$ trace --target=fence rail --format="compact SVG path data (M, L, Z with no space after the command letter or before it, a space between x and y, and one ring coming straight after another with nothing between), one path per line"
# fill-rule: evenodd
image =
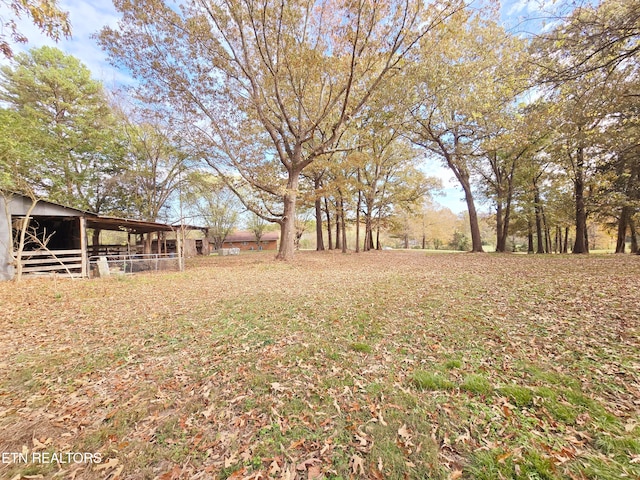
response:
M89 258L90 266L90 273L92 277L99 276L104 276L114 274L130 274L142 272L151 272L175 270L180 270L180 258L175 254L120 254L118 255L112 255L92 256Z
M141 246L117 245L89 245L88 247L89 255L92 257L120 255L132 255L137 253L141 253Z
M75 249L71 250L49 250L23 251L20 261L22 266L22 272L26 274L55 273L61 273L73 276L82 276L83 272L83 258L81 249ZM14 258L17 258L17 253L13 252Z

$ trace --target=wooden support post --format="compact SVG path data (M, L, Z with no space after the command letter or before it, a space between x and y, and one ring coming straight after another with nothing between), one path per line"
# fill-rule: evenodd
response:
M81 258L82 256L81 265L81 277L88 277L89 268L88 247L86 227L86 221L85 217L79 217L80 240Z
M183 229L181 224L180 230L176 232L176 238L177 250L179 266L179 271L184 271L184 258L183 239L182 234L183 236Z

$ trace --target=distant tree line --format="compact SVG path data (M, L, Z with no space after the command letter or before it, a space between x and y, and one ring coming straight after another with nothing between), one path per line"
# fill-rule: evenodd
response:
M459 230L453 243L479 253L485 243L477 201L491 203L496 251L510 251L509 239L516 235L527 239L527 251L589 253L589 221L605 225L617 233L616 251L639 253L640 189L638 18L640 0L604 0L600 4L571 7L540 35L517 35L504 29L494 9L471 9L462 1L315 2L225 1L214 4L199 0L186 1L179 12L163 0L116 3L123 16L118 29L105 27L98 38L114 64L128 69L139 82L127 100L115 101L78 61L48 47L19 55L0 77L3 183L15 183L16 173L32 188L58 201L99 212L118 212L159 220L176 191L208 211L211 224L231 191L243 209L281 227L280 259L290 259L310 216L315 219L317 249L347 249L347 229L356 233L352 249L364 251L380 247L380 231L400 233L424 216L424 206L440 183L424 172L423 159L429 156L449 168L461 187L468 212L468 234Z

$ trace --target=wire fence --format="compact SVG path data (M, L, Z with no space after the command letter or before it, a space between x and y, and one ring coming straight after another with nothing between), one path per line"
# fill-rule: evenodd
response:
M181 268L181 260L177 254L173 253L165 254L125 254L93 256L89 258L91 277L102 277L114 274L131 274L145 272L172 271L179 271Z

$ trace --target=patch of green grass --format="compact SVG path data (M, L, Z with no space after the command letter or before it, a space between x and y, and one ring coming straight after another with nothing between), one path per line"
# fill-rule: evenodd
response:
M412 383L419 389L436 391L437 390L450 390L454 388L455 384L438 373L423 371L416 371L411 378Z
M524 453L523 460L524 460L520 466L520 472L514 477L520 480L554 480L560 478L555 472L555 467L553 461L548 456L544 456L535 450L530 450Z
M397 425L395 432L393 428L377 426L372 433L372 437L374 441L371 453L373 458L382 460L383 465L390 471L407 474L407 470L404 453L396 440L397 436Z
M376 382L377 383L371 383L366 386L366 389L367 393L375 397L376 396L380 395L384 390L384 385Z
M580 412L576 407L562 398L562 390L560 390L548 387L537 387L532 390L538 399L534 401L537 407L544 409L556 420L563 422L569 425L574 425L577 418Z
M467 376L466 376L460 386L461 390L480 395L487 395L493 392L493 387L487 378L482 375L478 374L472 374Z
M230 477L237 471L241 470L243 466L241 463L237 463L228 467L225 467L220 470L218 474L218 478L221 480L225 480Z
M356 342L357 343L352 343L350 346L353 351L361 353L371 353L373 352L373 348L369 345L364 343L360 343Z
M388 409L385 416L386 422L369 423L361 429L371 449L367 456L365 461L371 462L371 469L378 470L378 466L382 464L381 478L408 478L433 479L444 478L438 455L439 450L438 445L424 432L430 432L432 428L427 412L421 409L416 409L405 414L396 409Z
M252 389L256 393L268 393L271 389L271 385L278 380L274 375L256 370L251 372L251 374L248 379L248 383Z
M448 359L444 364L445 369L449 370L461 368L462 366L462 361L459 359Z
M632 478L640 478L640 468L633 464L629 465L627 461L622 464L605 457L589 457L589 458L574 465L571 465L571 470L576 473L575 477L580 478L585 478L599 480L616 480Z
M581 386L579 381L569 376L545 369L544 370L539 367L529 364L525 367L525 371L531 376L533 380L539 382L567 388L579 390Z
M579 414L578 410L566 402L555 400L547 399L544 404L544 408L557 420L565 423L569 425L574 425Z
M554 390L548 387L536 387L536 388L532 390L534 391L535 395L547 400L556 400L558 396L558 393Z
M505 477L503 471L508 474L513 470L507 465L501 465L498 461L496 457L504 452L495 453L490 451L479 451L472 456L469 464L464 470L469 476L475 480L494 480L500 478L508 478L510 477Z
M128 409L119 409L110 413L97 430L88 431L83 440L83 451L89 452L98 450L110 437L114 437L120 440L125 437L127 433L134 425L148 414L148 411L144 405L138 405Z
M516 385L508 385L498 389L500 393L508 398L511 403L520 408L525 407L532 406L534 397L534 392L529 388Z
M582 393L573 390L569 390L562 393L568 402L583 410L587 411L592 418L602 427L616 427L620 422L614 415L610 413L600 404L596 401Z
M623 456L628 455L640 455L640 438L625 436L613 436L609 434L600 434L595 440L595 445L599 450L608 455L622 454Z
M163 424L156 432L155 438L158 445L165 445L168 443L174 443L182 434L179 424L179 419L174 417Z
M551 459L535 450L527 450L516 456L513 451L506 451L502 449L496 449L489 451L480 451L473 454L470 463L464 470L473 480L494 480L498 479L531 480L558 480L562 478L556 473L556 469Z
M341 356L338 352L332 351L328 351L326 354L327 358L333 361L337 361L341 360Z

